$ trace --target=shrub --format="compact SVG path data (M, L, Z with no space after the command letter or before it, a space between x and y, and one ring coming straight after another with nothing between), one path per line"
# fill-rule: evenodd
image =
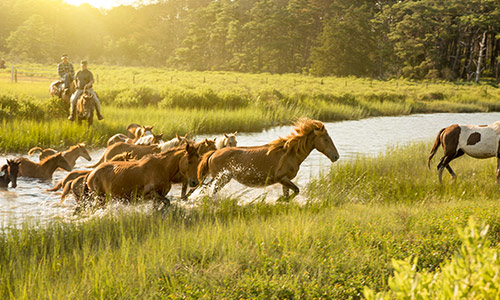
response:
M389 279L390 291L376 294L373 290L366 288L364 294L367 299L497 299L500 288L500 282L497 277L500 272L500 250L490 248L490 243L486 236L489 226L485 226L480 230L472 218L464 230L458 230L463 244L458 252L447 262L443 264L440 271L429 272L425 270L417 271L417 259L394 260L393 264L395 271L393 277Z
M161 97L155 90L149 87L142 86L140 87L129 89L124 90L119 93L114 100L114 102L117 106L122 107L147 106L147 105L156 104L160 101Z
M20 107L19 103L17 98L11 95L7 95L3 94L5 95L0 95L0 119L12 118L13 117L17 115Z

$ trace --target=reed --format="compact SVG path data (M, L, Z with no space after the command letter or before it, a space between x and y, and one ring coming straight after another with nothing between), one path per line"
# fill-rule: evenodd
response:
M494 161L490 160L459 159L453 162L459 178L456 183L445 182L443 186L438 186L436 172L425 167L429 142L403 147L397 147L375 158L361 157L353 162L335 165L327 175L314 181L308 188L308 201L304 206L293 202L272 204L259 200L247 205L240 205L237 199L202 199L191 209L177 204L164 211L152 211L148 204L123 205L113 204L89 216L82 214L80 222L56 222L41 226L34 221L19 228L5 227L0 235L0 298L5 299L50 298L54 299L111 298L189 298L261 299L280 298L361 298L364 286L378 291L387 289L387 279L392 271L391 260L419 255L418 268L436 270L461 244L455 228L465 226L470 216L491 225L489 238L495 246L500 242L500 215L497 208L498 191L494 182Z

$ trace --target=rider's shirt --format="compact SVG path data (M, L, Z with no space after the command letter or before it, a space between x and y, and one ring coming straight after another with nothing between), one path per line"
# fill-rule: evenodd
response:
M62 62L58 64L58 73L60 77L62 77L68 73L69 73L71 77L73 77L75 72L74 73L74 68L72 64L68 62L69 63L67 63Z
M83 70L81 70L76 73L75 79L77 82L77 88L80 89L84 89L85 85L89 83L91 81L93 81L93 74L87 69Z

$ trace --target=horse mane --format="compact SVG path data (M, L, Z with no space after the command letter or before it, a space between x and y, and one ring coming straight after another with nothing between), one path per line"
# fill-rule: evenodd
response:
M497 121L495 122L490 125L493 129L499 133L500 133L500 121Z
M47 161L55 159L58 157L63 155L62 151L57 153L53 155L50 155L46 157L38 163L42 164L46 162Z
M315 130L323 131L325 127L323 123L319 121L306 118L302 118L297 121L294 124L293 132L291 134L284 138L281 137L269 143L269 149L267 154L280 149L286 150L290 150L294 151L298 153L306 153L307 139L308 135Z

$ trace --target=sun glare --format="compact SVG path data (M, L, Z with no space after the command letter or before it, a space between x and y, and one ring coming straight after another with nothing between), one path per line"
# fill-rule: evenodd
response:
M65 0L66 3L73 5L78 6L82 4L87 3L97 8L105 9L109 9L116 6L123 5L129 5L136 1L132 0Z

